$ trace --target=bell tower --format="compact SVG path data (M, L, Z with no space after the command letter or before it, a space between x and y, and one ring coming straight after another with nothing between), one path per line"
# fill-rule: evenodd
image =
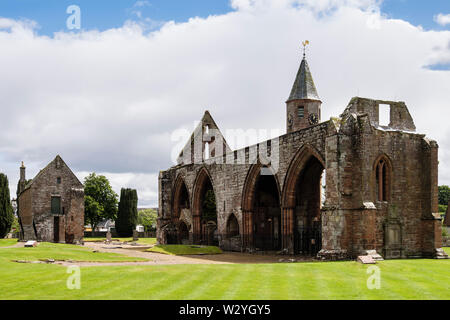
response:
M321 105L322 103L317 93L314 83L306 58L306 47L309 43L309 41L303 41L303 57L293 86L289 97L286 102L287 108L287 133L298 131L317 124L320 122L321 116Z

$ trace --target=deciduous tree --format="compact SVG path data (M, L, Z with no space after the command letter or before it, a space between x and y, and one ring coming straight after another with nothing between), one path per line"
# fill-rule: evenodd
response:
M155 230L156 226L157 214L156 210L152 209L146 209L138 211L138 224L143 225L146 232L147 231L151 231Z
M108 179L104 176L93 173L86 177L84 182L85 202L85 221L91 225L93 232L101 221L109 219L115 220L117 215L117 195L113 190Z
M448 205L450 198L450 187L446 185L443 185L438 187L438 201L440 205Z

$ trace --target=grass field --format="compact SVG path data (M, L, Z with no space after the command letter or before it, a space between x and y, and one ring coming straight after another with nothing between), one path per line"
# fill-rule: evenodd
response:
M67 258L88 261L94 257L100 261L117 261L126 257L89 252L79 247L66 245L40 244L39 248L24 248L0 249L0 299L200 299L370 299L450 299L450 260L396 260L382 261L377 264L381 272L381 289L369 290L366 285L368 277L367 266L351 261L339 262L257 264L137 266L81 267L81 290L67 290L66 283L69 276L65 267L45 264L22 264L10 262L11 259L26 258Z
M0 247L3 247L15 245L17 243L17 239L0 239Z
M136 242L140 244L152 245L156 244L156 238L138 238L140 239ZM106 241L106 238L92 237L84 237L84 241L87 242L102 242ZM118 240L122 242L132 242L133 240L133 238L132 237L128 238L121 238L113 237L112 240Z
M193 255L214 254L218 254L223 253L221 249L215 246L207 246L185 245L157 245L145 251L167 254L174 255Z
M114 253L103 253L95 252L91 249L79 246L63 244L45 243L41 243L35 248L26 248L22 247L16 248L2 248L0 251L0 264L13 260L35 261L48 259L61 260L83 261L94 262L125 262L146 261L146 259L140 258L130 257ZM6 240L0 240L0 243L4 242ZM16 262L15 264L9 266L16 266Z

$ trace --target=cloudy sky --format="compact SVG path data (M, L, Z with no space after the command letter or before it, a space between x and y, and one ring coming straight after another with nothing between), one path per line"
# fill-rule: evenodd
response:
M207 108L222 130L247 129L285 130L285 104L301 59L300 43L307 38L310 42L307 57L323 105L322 120L339 115L353 96L406 101L418 131L437 141L440 146L439 184L450 184L450 2L446 0L423 1L401 0L223 0L76 1L42 1L24 0L2 0L0 4L0 171L7 174L14 195L21 161L27 165L27 177L31 178L59 153L81 180L92 171L107 175L117 192L124 186L138 189L140 206L157 206L157 173L173 165L173 157L184 143L175 132L191 131ZM81 29L68 29L66 8L75 3L81 8Z

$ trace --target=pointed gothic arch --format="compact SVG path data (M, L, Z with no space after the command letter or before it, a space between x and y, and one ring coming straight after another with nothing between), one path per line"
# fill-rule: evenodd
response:
M252 209L252 203L254 199L254 193L257 180L263 168L268 169L276 181L277 188L279 197L281 197L281 191L279 186L279 182L278 175L274 171L272 167L263 165L260 162L251 166L246 176L244 185L243 189L242 200L242 210L247 211Z
M240 229L238 220L235 215L234 213L231 213L228 218L227 221L227 225L226 223L227 228L226 230L227 238L230 238L235 237L240 235Z
M179 219L181 215L181 210L184 209L191 209L189 192L184 179L181 175L179 176L178 176L175 182L174 191L172 201L173 199L172 210L172 217L176 219Z
M307 162L313 157L319 161L323 168L325 168L325 162L323 158L317 150L312 146L307 144L301 147L294 156L291 161L284 180L282 196L282 206L285 208L293 207L295 204L295 186L299 175L304 168Z
M213 181L206 167L202 167L199 171L195 180L193 189L192 200L193 231L193 242L199 244L217 244L218 239L217 238L217 210L216 205L217 201L214 189ZM214 203L205 204L205 198L209 196L209 201ZM208 205L208 211L206 211L205 205Z
M285 177L282 196L282 222L283 248L288 250L288 252L311 255L315 255L321 249L321 216L320 212L321 200L321 186L322 174L325 168L325 162L317 150L308 144L300 148L291 161Z
M243 226L243 245L246 249L255 247L264 250L279 250L281 246L281 212L280 201L281 197L279 184L277 175L270 166L264 166L258 163L251 166L249 170L244 184L242 198Z

